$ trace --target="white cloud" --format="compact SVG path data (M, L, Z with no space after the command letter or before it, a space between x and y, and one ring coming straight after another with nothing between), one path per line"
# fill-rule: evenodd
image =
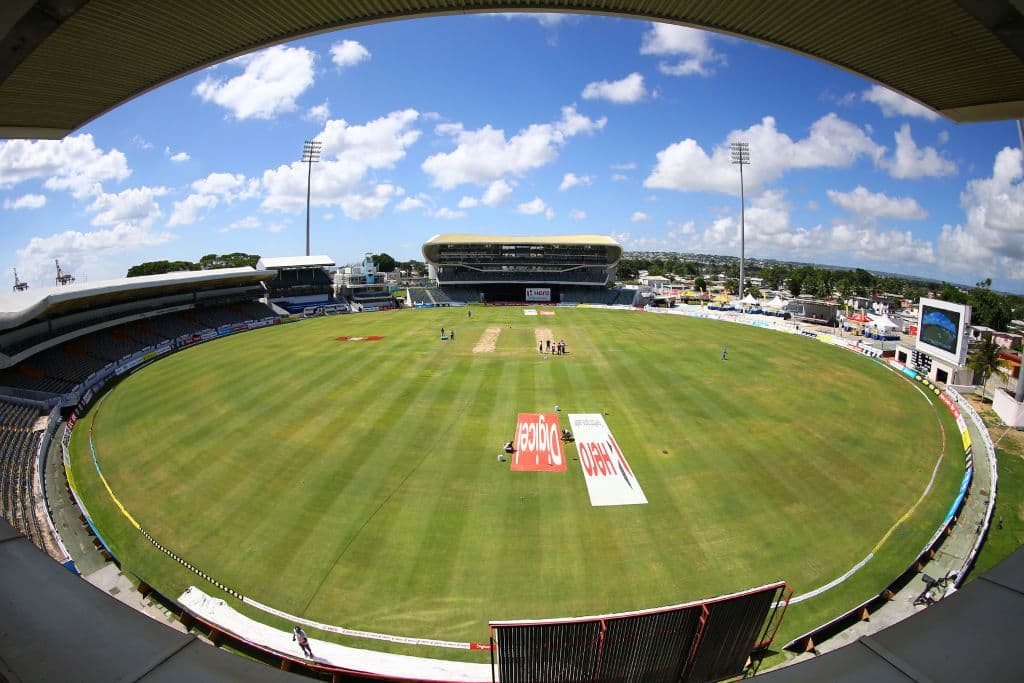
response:
M629 176L620 173L612 174L611 179L614 182L624 182L629 180Z
M362 125L351 125L341 118L326 122L323 132L318 137L323 143L322 154L324 158L333 156L338 160L352 166L362 173L371 168L392 168L394 164L405 156L407 149L419 139L421 132L413 127L420 114L414 109L397 110Z
M463 196L459 202L458 207L461 209L472 208L476 207L480 203L479 199L467 196Z
M162 213L156 198L167 194L167 188L142 186L127 189L115 194L99 194L87 209L96 214L90 223L97 226L127 223L144 226L150 226Z
M939 117L938 113L894 91L879 85L875 85L861 94L861 99L879 106L884 117L889 118L904 116L921 118L931 121L936 121Z
M971 180L961 195L960 202L966 217L965 224L943 226L938 244L940 257L952 268L979 276L1000 276L1024 281L1024 173L1020 149L1006 147L996 155L991 177Z
M332 44L330 50L332 61L339 69L354 66L371 58L370 52L361 44L357 41L351 40L343 40L343 41Z
M915 238L911 231L902 231L896 230L880 231L870 226L839 224L832 227L828 234L829 246L833 252L852 254L855 259L862 261L866 260L901 265L928 265L936 262L933 244L928 241Z
M77 200L101 192L101 183L110 180L122 181L130 175L125 155L117 149L106 151L96 147L91 134L69 136L61 140L45 140L41 141L15 140L0 141L0 188L8 188L28 180L45 178L44 187L51 190L68 190Z
M406 155L407 148L418 140L420 132L412 127L419 115L414 109L394 112L361 125L351 125L343 120L329 120L318 137L322 142L322 161L314 165L311 178L311 202L318 206L340 206L349 218L363 218L375 215L393 198L402 194L388 184L369 184L366 177L371 170L391 168ZM305 208L307 173L306 164L296 161L264 172L262 182L265 195L261 205L265 210L296 211Z
M937 137L939 144L945 144L949 141L950 135L947 130L942 130L938 133Z
M590 134L604 127L606 118L595 120L579 114L573 106L563 107L561 119L553 123L533 124L506 140L503 130L493 128L489 125L474 131L466 131L461 124L440 124L435 129L438 134L454 137L457 146L452 152L431 155L422 163L422 169L432 177L432 184L443 189L451 189L465 183L487 185L510 175L522 176L527 172L543 166L557 158L559 149L572 137L579 134Z
M912 197L893 198L881 193L874 193L859 185L853 190L846 193L831 189L827 190L827 195L832 202L840 207L857 214L870 217L887 217L908 220L921 220L928 217L928 213Z
M829 228L821 226L805 227L794 225L791 220L790 209L782 190L768 190L753 199L746 213L746 228L745 233L747 252L770 258L803 259L820 261L834 257L857 260L862 263L883 263L901 266L934 264L936 259L932 243L916 238L908 231L880 231L872 224L841 223ZM739 215L728 215L698 227L692 220L682 224L670 223L673 229L663 236L646 236L634 237L627 233L620 237L627 249L646 249L694 251L713 253L739 253Z
M453 210L443 206L434 213L434 217L437 218L447 220L462 218L466 216L466 211L461 211Z
M141 149L146 150L151 149L154 145L142 136L138 134L131 137L131 142Z
M227 64L245 67L242 74L226 80L208 74L196 87L194 91L204 102L213 102L225 108L237 119L272 119L280 114L296 110L296 99L313 85L315 54L308 49L300 47L274 46L264 50L232 60Z
M416 196L407 196L397 203L394 210L396 212L402 212L420 208L425 208L430 200L430 196L421 193Z
M619 81L598 81L587 84L582 92L582 97L588 100L601 99L620 104L627 104L639 102L647 96L647 91L644 84L644 78L639 72L633 72Z
M659 70L666 75L679 76L696 75L707 76L713 73L715 65L725 64L726 60L725 55L717 52L710 46L709 33L695 28L652 22L651 29L643 35L640 53L646 55L668 56L679 57L679 61L672 63L663 60L659 64Z
M169 146L165 146L164 154L173 162L182 162L187 161L192 157L185 151L173 152Z
M861 128L830 113L812 124L808 137L795 141L777 129L774 117L768 116L746 130L731 131L724 142L714 147L710 155L694 140L689 138L673 144L657 153L657 164L644 183L644 187L690 191L710 191L734 194L739 192L738 171L732 163L729 144L735 141L749 142L752 160L744 175L747 189L756 193L765 184L776 180L790 169L847 167L862 157L872 158L876 164L886 149L873 142Z
M637 168L637 164L634 162L627 162L623 163L610 164L610 168L613 170L623 171L634 170Z
M25 194L13 200L9 199L4 199L3 208L16 210L23 209L36 209L44 207L48 199L45 195L33 194Z
M495 14L508 20L526 20L535 21L543 27L548 28L554 28L571 19L572 15L564 13L546 13L524 12L508 12Z
M329 101L326 100L322 103L314 106L308 109L304 117L306 120L316 122L322 124L326 122L330 117L330 112Z
M154 232L150 226L124 222L110 228L86 232L71 230L45 237L32 237L25 247L17 250L19 273L28 280L42 280L52 278L53 259L58 258L66 271L99 279L119 275L108 271L111 256L165 243L174 237L169 232Z
M515 183L500 179L491 183L480 199L482 204L491 207L495 207L503 203L513 191Z
M647 214L641 211L636 211L631 215L630 220L632 222L642 222L649 221L651 217Z
M560 191L565 191L573 187L592 184L592 176L578 176L575 174L570 172L565 174L559 188Z
M541 198L537 197L530 201L518 205L516 211L521 214L526 215L536 215L543 214L549 220L553 219L555 215L553 209L546 204Z
M405 192L403 188L387 183L382 183L374 186L368 190L346 194L337 201L346 215L353 220L360 220L374 218L380 215L393 198L403 196Z
M191 186L196 193L207 195L216 195L228 203L232 202L237 199L249 199L254 197L258 194L260 183L259 178L247 179L245 175L240 173L234 174L223 172L215 172L210 174L205 178L194 181Z
M220 229L219 232L223 233L238 230L256 229L262 227L262 221L258 218L254 216L248 216L235 221Z
M174 202L174 209L167 223L168 227L183 225L191 225L200 219L200 214L205 210L213 209L220 202L216 196L208 194L190 194L184 200Z
M892 157L881 160L880 165L889 170L890 175L895 178L908 179L918 179L924 177L939 177L953 175L958 171L955 163L942 157L934 147L919 148L911 136L910 124L903 124L900 129L895 135L897 145Z
M587 218L587 214L584 210L574 209L569 212L569 218L573 220L584 220Z

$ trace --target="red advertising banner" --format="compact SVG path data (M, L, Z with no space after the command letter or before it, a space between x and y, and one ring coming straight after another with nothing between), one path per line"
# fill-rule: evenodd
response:
M512 471L551 471L566 472L566 465L557 414L553 413L543 414L519 413L513 446L514 450L511 467Z

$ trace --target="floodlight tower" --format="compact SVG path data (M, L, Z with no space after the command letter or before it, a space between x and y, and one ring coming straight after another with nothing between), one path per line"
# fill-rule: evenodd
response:
M750 165L749 147L747 142L735 142L731 144L731 151L732 163L739 165L741 185L741 251L739 285L739 298L742 300L744 293L745 242L745 206L743 172L743 165Z
M303 147L302 162L307 164L308 168L307 177L307 183L306 248L306 256L310 256L310 200L311 172L312 164L320 161L322 142L314 139L305 141Z

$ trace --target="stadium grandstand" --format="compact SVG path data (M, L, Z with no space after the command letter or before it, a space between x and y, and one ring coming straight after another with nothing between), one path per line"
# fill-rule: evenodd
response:
M622 254L622 247L610 237L595 235L528 237L458 234L441 234L433 237L424 244L422 252L439 289L454 301L493 303L580 303L607 304L620 298L620 292L608 290L614 284L616 268Z
M326 307L331 306L333 311L337 311L339 302L334 300L331 279L325 269L334 266L336 262L330 257L325 255L260 258L256 266L258 270L271 272L272 276L264 282L267 303L280 315L302 313L308 315L318 312L327 312Z
M0 298L0 515L38 547L63 564L69 560L47 512L42 473L50 444L60 420L87 402L113 378L165 354L219 336L279 322L270 309L258 300L266 293L262 283L274 273L247 267L199 271L191 271L18 291Z

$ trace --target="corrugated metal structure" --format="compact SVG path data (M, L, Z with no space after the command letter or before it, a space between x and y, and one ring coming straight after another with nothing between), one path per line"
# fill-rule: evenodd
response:
M1024 118L1024 21L1011 0L867 0L840 3L815 0L534 0L196 0L8 0L0 8L0 137L62 137L124 102L162 84L216 62L266 46L340 28L395 19L453 13L505 11L545 11L613 14L696 26L775 45L836 65L892 88L958 122Z

